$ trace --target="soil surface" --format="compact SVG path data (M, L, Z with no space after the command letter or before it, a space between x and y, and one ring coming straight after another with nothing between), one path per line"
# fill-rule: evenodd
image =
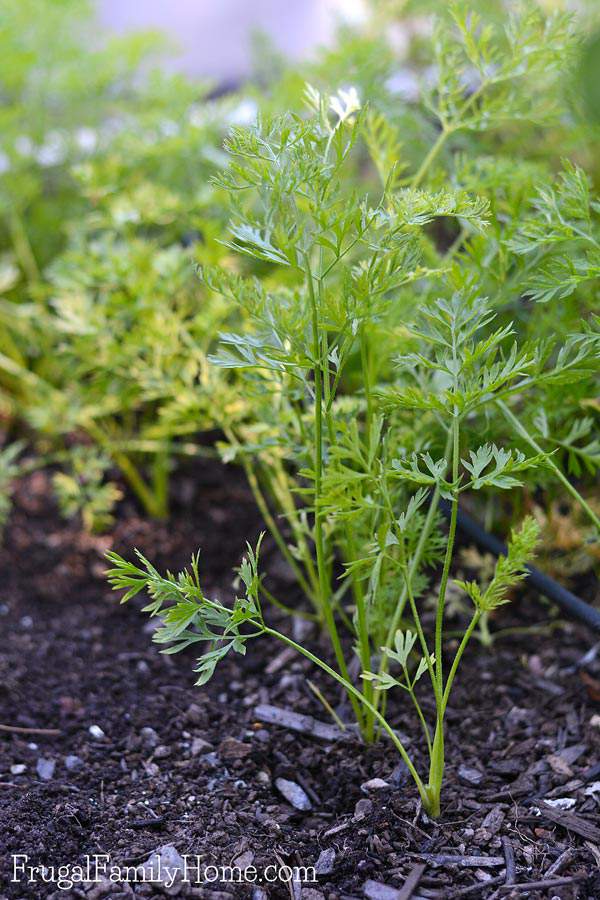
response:
M497 640L492 650L474 643L466 655L448 713L447 766L442 818L432 823L421 813L413 786L388 741L367 749L348 732L336 740L331 720L310 687L314 682L343 716L338 692L307 663L268 643L250 643L247 657L229 657L206 688L194 688L193 655L161 656L151 644L151 624L134 603L121 607L105 582L103 553L110 547L127 554L135 545L160 565L177 570L201 546L206 592L226 597L246 539L255 539L261 524L240 472L204 461L176 479L172 517L167 524L144 521L131 501L122 502L117 525L109 536L92 537L56 516L47 473L39 472L20 482L0 558L0 632L0 897L164 897L166 893L183 897L315 900L441 898L600 898L600 678L592 633L570 623ZM178 881L170 888L148 882L76 884L12 883L13 854L27 854L29 866L81 865L86 856L108 854L112 864L134 868L145 863L158 850L164 865L199 856L202 866L232 865L258 873L254 883L231 884L207 869L205 884ZM492 627L529 626L547 622L548 610L533 597L517 599ZM323 738L265 722L264 705L315 717L326 724ZM316 867L315 881L261 882L267 866ZM275 551L267 543L264 562L279 593L294 602L293 587ZM418 735L412 712L390 697L390 718L402 734ZM414 738L410 748L422 769L419 742Z

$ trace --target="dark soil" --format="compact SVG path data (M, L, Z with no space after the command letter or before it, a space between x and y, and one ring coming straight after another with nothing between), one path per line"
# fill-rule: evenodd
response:
M58 892L56 885L12 883L12 854L28 854L30 865L77 864L87 855L108 853L114 863L133 866L144 862L154 850L171 844L180 854L200 855L203 864L255 865L259 873L267 864L320 865L316 884L176 885L179 896L277 898L450 898L455 897L600 898L599 808L600 684L590 632L572 624L500 640L489 650L474 643L466 657L448 715L447 768L442 818L433 823L420 813L416 792L388 742L369 749L353 739L330 742L257 721L255 708L266 703L330 721L307 681L315 681L334 705L340 700L336 690L302 659L278 658L279 646L251 644L246 658L229 658L205 689L194 688L193 655L161 656L151 644L150 623L135 604L120 606L103 579L103 553L109 546L126 554L134 544L160 564L174 569L187 563L191 552L201 545L206 591L226 596L245 540L254 538L261 526L240 472L205 463L177 479L172 519L162 524L145 522L128 500L122 504L118 524L110 537L89 537L57 518L44 472L29 477L18 486L15 508L0 555L1 585L0 723L16 729L58 729L57 735L0 730L0 897L98 897L165 896L157 886L97 884ZM546 621L548 610L531 598L515 602L497 625L530 625ZM310 800L311 810L296 811L274 785L279 777L296 783ZM266 546L265 562L288 598L293 589L273 549ZM389 712L400 732L417 735L413 716L392 705ZM416 889L399 890L420 865L426 865ZM568 812L542 803L563 798ZM382 779L387 785L364 787L371 779ZM547 886L524 889L525 883L542 881ZM411 748L422 766L416 739Z

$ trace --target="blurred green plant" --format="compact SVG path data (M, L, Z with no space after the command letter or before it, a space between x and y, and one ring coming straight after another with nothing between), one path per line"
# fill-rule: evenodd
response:
M69 455L68 470L55 473L53 477L53 484L61 512L67 519L79 515L85 529L89 532L103 532L114 522L112 511L115 504L123 495L115 483L105 480L105 475L111 464L109 459L103 456L93 447L78 446Z
M0 228L0 322L0 388L7 416L26 422L42 456L64 462L73 446L93 440L98 451L118 469L149 515L167 515L169 474L177 455L197 452L191 436L216 424L209 408L225 401L216 374L208 371L205 355L228 316L225 302L204 293L194 274L195 264L221 261L226 253L216 239L222 234L226 215L218 189L209 178L225 160L220 146L228 126L249 113L237 96L208 103L204 86L150 68L151 57L163 44L154 35L116 39L98 35L88 3L8 2L0 33L0 83L5 95L0 207L6 228ZM80 484L82 456L65 463L80 475L65 474L63 488ZM86 489L99 482L99 470L92 465ZM84 517L86 523L109 522L107 515ZM107 484L101 505L118 496ZM178 441L184 434L191 439L184 446ZM62 508L74 509L74 498Z
M104 151L114 130L121 128L140 98L138 73L142 62L164 45L157 35L141 34L125 38L99 38L92 4L82 0L4 0L0 25L0 95L0 243L18 268L18 286L35 286L46 263L54 256L64 240L63 224L81 210L81 198L70 171L72 164Z
M14 486L14 482L20 471L20 467L18 461L18 457L23 448L21 444L16 442L0 449L0 540L11 509L11 499Z

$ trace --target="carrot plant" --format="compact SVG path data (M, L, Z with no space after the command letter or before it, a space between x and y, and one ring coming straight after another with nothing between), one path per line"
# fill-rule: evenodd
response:
M239 572L247 591L229 608L202 594L197 557L190 572L163 577L141 556L141 567L110 553L112 586L126 589L125 600L147 588L152 601L146 610L164 619L156 640L175 643L164 652L174 652L201 641L209 645L198 661L199 683L205 682L228 651L244 652L247 639L267 634L295 647L344 687L365 741L385 730L410 769L427 812L438 816L444 765L444 715L461 656L480 618L507 600L507 591L519 581L537 540L537 525L528 518L516 532L489 585L461 584L473 603L473 614L455 656L445 665L443 650L444 614L454 550L459 496L466 491L515 489L528 471L547 462L546 456L472 442L472 422L494 412L496 404L543 384L570 382L581 376L597 343L595 334L582 330L556 356L548 348L518 347L510 325L494 325L495 314L465 269L430 254L427 228L443 218L457 219L478 233L486 231L487 200L462 191L430 191L398 186L392 169L379 199L373 203L347 183L343 173L364 129L364 114L353 90L329 98L308 87L308 117L289 115L233 131L226 145L232 161L218 181L236 201L229 248L278 268L282 277L270 284L215 268L203 269L203 281L241 307L252 325L247 333L222 333L223 349L212 358L217 366L240 370L246 403L234 417L223 416L227 458L239 457L270 531L287 560L331 644L335 667L270 626L262 613L265 600L285 609L289 606L266 587L258 568L258 549L250 551ZM422 777L385 715L385 691L398 685L409 693L423 727L429 756L429 774ZM426 588L426 567L441 562L433 636L427 636L418 602ZM396 303L417 319L379 346L377 329ZM427 672L436 707L435 722L427 722L414 686ZM448 536L441 536L437 509L440 497L451 501ZM344 378L357 360L361 389L350 392ZM353 655L358 656L361 678L351 677ZM391 382L378 376L391 365L397 371ZM345 649L344 633L350 632L351 650Z

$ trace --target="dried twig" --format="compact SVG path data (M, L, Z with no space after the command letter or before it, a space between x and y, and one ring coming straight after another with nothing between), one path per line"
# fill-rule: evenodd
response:
M410 900L414 893L426 868L426 864L416 864L411 870L402 887L399 892L397 900Z
M557 875L571 862L575 855L575 854L572 848L566 848L547 869L544 874L547 879Z
M32 728L6 725L4 724L0 724L0 731L17 734L54 735L60 735L61 733L60 729L46 728Z
M458 890L448 896L453 900L468 896L473 896L493 886L498 885L506 879L503 873L490 879Z
M588 874L580 874L572 876L560 878L543 880L503 886L498 889L498 893L503 894L509 892L516 891L520 892L522 891L545 890L574 883L588 878Z
M600 829L590 822L577 814L571 812L550 807L544 803L540 803L539 808L543 817L555 823L568 830L596 843L600 842Z
M498 857L472 856L456 854L414 854L421 858L438 866L447 866L449 865L461 867L486 868L491 868L503 865L505 862L504 857Z
M514 850L511 842L508 837L502 837L502 843L506 866L506 872L505 883L508 885L514 884L516 879L516 872Z

